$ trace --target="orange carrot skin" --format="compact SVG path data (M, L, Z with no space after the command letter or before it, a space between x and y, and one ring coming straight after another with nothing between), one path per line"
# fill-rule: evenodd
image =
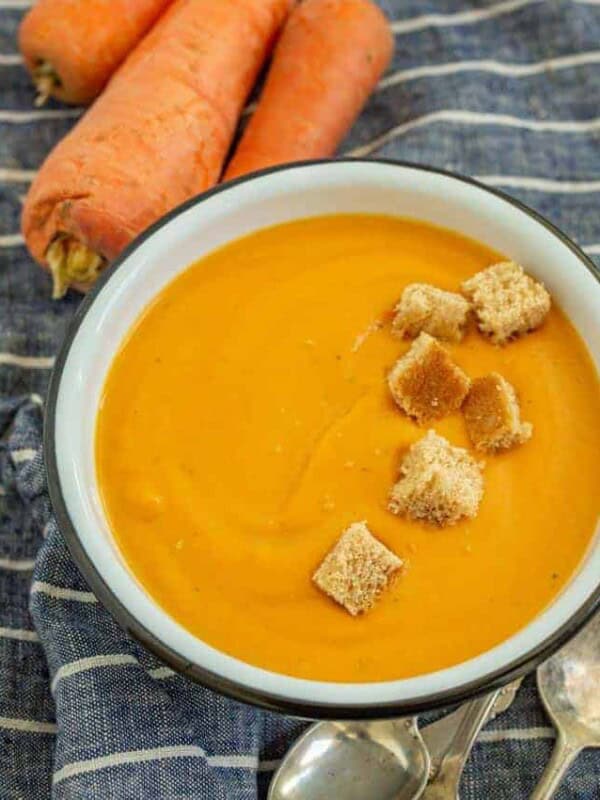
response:
M291 0L177 0L120 68L95 104L49 155L32 185L23 208L22 229L30 253L43 265L47 247L58 234L70 234L110 261L138 234L173 207L218 182L243 105L289 11Z
M173 0L38 0L22 21L19 31L19 47L30 72L42 61L50 62L61 79L62 85L55 87L52 93L57 99L70 104L88 104L99 94L115 70Z
M333 155L391 60L394 44L390 26L380 9L368 0L306 0L291 13L277 46L264 89L256 110L225 173L226 180L273 165Z

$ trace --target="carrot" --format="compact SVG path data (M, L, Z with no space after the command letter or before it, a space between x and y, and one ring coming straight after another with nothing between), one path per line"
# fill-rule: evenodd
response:
M38 91L36 105L41 105L51 96L70 104L86 104L91 102L101 91L114 71L143 36L172 0L39 0L22 21L19 31L19 47Z
M47 158L31 187L23 208L22 230L31 255L54 274L54 297L62 296L70 284L84 290L91 285L101 270L139 233L174 206L217 183L246 98L288 12L290 0L177 0L120 68L98 100Z
M225 173L226 180L276 164L331 156L351 126L390 60L393 52L393 38L388 22L378 7L368 0L306 0L291 13L276 48L270 70L256 110Z

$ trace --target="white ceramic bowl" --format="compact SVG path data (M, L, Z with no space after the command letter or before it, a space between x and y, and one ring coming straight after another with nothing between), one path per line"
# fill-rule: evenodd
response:
M82 303L57 362L50 389L46 423L46 456L51 496L60 525L78 565L98 597L121 624L160 658L194 679L237 698L282 711L312 717L353 718L408 714L457 701L508 681L536 665L577 631L600 603L600 535L573 579L551 606L510 639L475 658L448 669L404 680L358 684L323 682L298 679L260 669L217 651L184 629L153 600L126 565L112 537L99 497L94 460L94 428L100 393L116 350L142 310L168 282L195 260L223 244L261 228L294 219L340 212L382 213L417 218L454 229L508 254L543 281L578 329L600 370L600 286L592 265L575 245L538 215L509 198L464 178L417 166L371 161L313 162L275 169L220 187L179 207L136 240Z

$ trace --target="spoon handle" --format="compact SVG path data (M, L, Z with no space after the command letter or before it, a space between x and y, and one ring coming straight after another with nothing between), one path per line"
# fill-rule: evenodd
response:
M581 748L570 743L562 733L559 733L556 742L551 758L539 782L531 795L530 800L550 800L553 796L562 778L573 761L579 753Z
M496 691L469 702L461 719L451 743L443 758L439 769L434 779L426 788L423 794L423 800L457 800L460 780L465 764L474 743L481 729L487 720L500 692Z

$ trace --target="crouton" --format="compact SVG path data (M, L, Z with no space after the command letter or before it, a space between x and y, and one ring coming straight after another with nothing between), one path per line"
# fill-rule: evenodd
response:
M512 447L530 439L532 434L532 424L520 421L520 409L514 388L503 376L497 373L491 373L474 380L472 386L463 406L463 411L470 440L476 449L491 452Z
M399 337L413 338L423 331L442 340L457 342L463 338L470 311L470 303L459 294L441 290L428 284L415 283L407 285L395 310L395 316L392 323L392 332Z
M388 375L388 384L395 402L406 414L414 418L419 424L441 418L457 410L461 405L470 387L470 381L467 375L454 363L445 349L432 337L426 333L421 333L406 354L398 360Z
M391 491L387 508L395 514L441 526L453 525L463 518L474 518L477 514L483 492L482 464L478 463L465 449L453 446L443 437L430 430L427 434L410 447L401 464L400 471L401 477Z
M500 262L476 274L462 284L461 288L466 297L472 302L480 331L489 336L494 343L503 344L512 338L533 330L540 326L550 310L551 298L544 286L526 274L521 266L513 262Z
M381 593L385 589L394 573L399 570L403 562L372 535L365 522L352 523L342 535L313 575L313 581L319 588L347 610L351 615L355 616L371 608Z

